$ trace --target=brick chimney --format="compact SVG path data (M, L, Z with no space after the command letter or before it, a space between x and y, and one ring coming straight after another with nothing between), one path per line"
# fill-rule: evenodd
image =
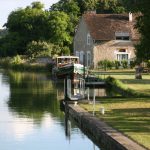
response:
M133 13L129 12L129 22L132 22L133 18L132 14Z

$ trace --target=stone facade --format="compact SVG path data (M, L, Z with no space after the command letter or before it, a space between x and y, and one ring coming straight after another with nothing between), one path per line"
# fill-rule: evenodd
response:
M93 53L94 43L89 31L87 26L83 19L81 19L79 24L78 27L77 31L74 38L74 55L78 56L80 57L80 63L82 64L84 63L84 59L85 61L86 66L88 65L87 58L88 53L90 53L91 56L90 61L90 65L93 57ZM87 42L88 38L87 40L88 37L89 35L89 45ZM81 58L82 56L81 56L82 54L83 53L83 58Z
M135 51L134 44L138 41L136 38L136 33L133 28L133 24L132 24L125 18L124 22L119 20L122 17L118 16L120 17L115 23L117 22L119 27L117 28L114 24L114 28L113 26L114 20L109 19L110 21L111 26L110 26L107 20L109 20L107 18L105 19L102 15L103 19L103 20L101 18L101 16L97 19L101 19L99 22L101 21L106 20L106 23L107 28L105 29L103 24L98 25L98 22L96 19L95 31L94 28L94 24L92 19L91 20L92 23L90 25L90 18L91 16L88 18L88 14L87 15L83 15L78 25L74 39L74 55L79 56L80 58L80 63L84 64L89 67L96 68L99 61L107 59L108 60L115 61L113 60L118 60L120 61L124 59L128 61L129 64L131 59L135 58ZM119 39L126 36L127 39ZM125 28L123 28L123 24L125 24ZM116 39L116 35L120 38ZM97 17L95 13L95 18ZM103 36L101 35L98 34L103 34ZM88 19L88 21L87 22L87 17ZM109 28L111 27L112 27L112 29ZM103 28L100 27L103 26ZM109 29L107 30L108 27Z
M103 42L100 44L94 45L93 52L93 64L95 69L97 67L97 63L101 60L106 60L104 59L112 61L117 60L117 54L119 55L123 54L127 54L129 59L127 60L130 61L130 59L135 58L135 50L134 45L132 41L125 41L121 42L119 41L114 40L110 41L107 41ZM126 52L120 52L118 51L122 49L126 50L124 51ZM130 63L129 61L128 63Z

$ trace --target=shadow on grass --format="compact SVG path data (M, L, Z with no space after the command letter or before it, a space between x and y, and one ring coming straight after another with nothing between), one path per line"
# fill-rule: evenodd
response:
M132 84L150 84L150 79L141 79L143 80L135 79L120 79L123 83Z
M150 98L122 98L118 97L114 98L102 98L98 97L100 98L97 97L97 101L103 104L116 103L131 102L150 102Z
M150 126L149 128L150 120L150 108L132 108L130 109L114 109L107 113L103 116L102 117L106 122L115 128L123 132L137 132L146 133L150 132ZM96 113L97 115L99 114L97 113Z

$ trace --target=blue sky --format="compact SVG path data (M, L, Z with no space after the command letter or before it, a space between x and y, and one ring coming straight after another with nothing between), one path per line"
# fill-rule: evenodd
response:
M16 10L16 9L22 7L20 8L24 8L29 5L34 1L39 1L43 3L44 3L45 7L45 9L47 9L53 4L59 1L60 0L0 0L0 28L2 28L3 24L7 22L7 18L11 11Z

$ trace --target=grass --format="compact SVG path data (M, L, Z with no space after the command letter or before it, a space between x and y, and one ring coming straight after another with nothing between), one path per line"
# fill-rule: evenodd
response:
M111 98L109 99L102 99L99 101L101 102L96 104L96 109L95 107L96 112L96 116L102 119L114 128L122 132L129 137L138 143L144 146L149 149L150 149L150 125L149 127L150 121L150 98ZM135 79L135 71L133 70L118 70L113 71L101 72L96 72L97 75L102 78L105 79L109 76L110 76L116 79L120 81L121 85L119 84L123 89L129 89L133 90L134 93L141 93L141 95L150 95L150 74L142 74L142 80L140 79ZM88 104L81 104L82 107L87 110L91 112L93 108L94 107ZM105 115L101 115L98 108L102 107L103 106L105 107L106 111Z
M95 74L97 74L100 78L105 79L109 76L114 77L112 78L118 79L124 83L126 87L136 91L137 92L144 94L149 94L150 96L150 74L146 73L142 74L142 79L135 79L135 71L132 69L127 69L125 70L113 70L101 73L102 72L95 72Z
M99 103L96 103L95 110L96 111L95 115L99 118L103 119L106 122L111 126L116 129L120 131L138 143L150 149L150 102L150 98L110 98L105 99L107 98L103 99L99 99ZM92 113L93 111L93 105L89 104L80 104L84 109ZM99 110L102 106L106 109L105 115L101 115Z
M115 75L110 75L113 77L122 81L127 87L136 91L137 92L145 94L150 94L150 75L148 74L143 74L142 76L142 80L138 79L135 79L135 75L131 73L132 74L123 75L125 74Z

